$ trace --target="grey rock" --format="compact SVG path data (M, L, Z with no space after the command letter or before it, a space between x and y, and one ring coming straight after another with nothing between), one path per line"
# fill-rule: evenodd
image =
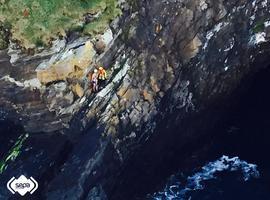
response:
M270 47L266 30L253 31L258 22L270 20L269 5L263 6L262 1L246 2L234 0L226 1L206 0L206 5L200 1L193 0L189 1L156 1L152 0L146 1L138 0L133 8L125 9L130 11L119 19L119 32L114 34L114 38L105 52L98 56L97 60L111 71L105 87L95 95L84 96L84 102L80 99L72 101L72 96L66 87L59 85L46 87L45 92L41 90L36 93L28 88L24 89L14 83L0 78L1 93L0 102L1 107L5 107L10 114L10 119L15 121L22 117L21 123L30 134L38 130L48 132L60 131L70 136L74 148L61 164L55 166L55 172L50 180L44 180L47 184L44 190L48 198L55 199L65 199L64 195L72 194L74 198L87 199L97 199L105 195L110 199L125 200L133 197L138 192L146 193L146 188L137 187L136 183L141 182L151 185L161 169L168 167L168 163L172 162L170 149L176 155L185 155L186 146L196 140L203 137L208 133L211 126L217 122L225 108L226 101L231 98L234 90L241 86L242 80L246 77L254 77L256 72L261 70L270 65L269 57ZM30 77L25 73L17 74L26 70L33 76L33 67L28 63L24 69L18 68L18 73L10 68L1 71L1 76L12 74L15 80L20 81L25 77ZM216 100L221 105L218 110L214 110ZM162 27L159 32L154 29L159 23ZM70 184L64 185L59 184L64 180ZM192 124L186 122L193 116ZM63 107L62 111L57 111L57 107Z

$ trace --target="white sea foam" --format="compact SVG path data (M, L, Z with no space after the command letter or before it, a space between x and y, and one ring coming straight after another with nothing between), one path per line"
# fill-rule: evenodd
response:
M264 32L260 32L258 33L257 33L251 37L249 41L249 45L253 45L253 46L258 44L263 43L267 41L266 38L266 33Z
M202 167L200 171L191 176L187 177L184 184L180 183L179 181L175 180L175 176L171 177L174 181L170 181L163 191L157 193L153 195L153 199L158 200L174 200L172 199L182 200L187 199L186 194L187 192L192 191L200 190L204 189L203 182L212 179L216 179L216 173L226 171L238 171L242 173L243 181L247 181L251 178L258 178L260 175L256 165L248 163L245 161L241 160L237 157L230 158L227 156L222 156L221 158L215 161L209 163Z

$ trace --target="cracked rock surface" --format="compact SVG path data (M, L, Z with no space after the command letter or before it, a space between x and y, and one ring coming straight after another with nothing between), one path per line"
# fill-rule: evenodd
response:
M41 189L35 194L38 199L112 199L123 200L136 198L136 194L145 195L148 191L139 183L159 184L159 179L154 176L166 168L169 175L173 170L169 166L174 156L184 156L189 144L206 134L226 110L226 101L232 98L233 93L247 77L255 76L256 72L270 65L269 20L269 1L209 0L171 0L153 1L137 0L131 3L127 2L123 6L125 13L117 21L117 27L114 23L113 33L105 33L102 52L96 52L94 38L79 38L73 41L59 41L50 49L34 56L19 55L11 46L9 51L0 51L0 86L1 90L0 107L5 111L5 117L22 126L30 136L21 155L16 162L12 163L0 178L3 182L11 176L24 172L40 180ZM86 76L87 72L93 69L93 63L101 63L110 72L107 84L96 94L90 94ZM8 194L0 185L0 197Z

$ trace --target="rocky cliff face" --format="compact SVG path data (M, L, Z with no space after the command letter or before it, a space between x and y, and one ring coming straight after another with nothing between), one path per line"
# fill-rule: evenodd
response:
M22 154L17 161L11 164L0 179L4 182L11 177L22 172L38 178L41 186L36 198L48 199L135 199L136 194L143 195L151 190L141 184L157 185L160 181L156 174L162 173L166 176L188 158L191 145L201 140L222 117L228 108L227 101L232 99L232 95L245 79L255 76L256 72L270 65L269 38L270 25L269 2L256 0L251 2L231 0L213 0L187 1L183 0L149 1L139 0L123 3L124 15L112 24L113 34L107 32L102 36L106 47L102 54L95 47L99 46L93 38L80 38L70 41L65 40L56 42L52 48L32 56L20 55L14 46L10 45L9 51L1 51L1 76L0 83L2 94L0 98L0 106L4 109L5 117L24 127L30 136ZM85 76L95 63L101 63L109 70L109 78L106 86L96 94L90 94ZM182 157L181 161L174 163L171 159L177 156ZM8 195L4 188L0 188L0 196Z

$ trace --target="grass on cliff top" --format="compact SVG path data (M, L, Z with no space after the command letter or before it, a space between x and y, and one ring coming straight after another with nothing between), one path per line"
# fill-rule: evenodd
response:
M120 13L120 9L117 6L117 0L0 0L0 21L10 24L11 26L12 39L17 40L24 48L35 48L33 47L48 45L52 39L65 35L67 31L82 29L85 34L101 33L108 26L109 22L113 19ZM84 15L88 13L94 14L101 13L100 17L84 27L83 28Z

